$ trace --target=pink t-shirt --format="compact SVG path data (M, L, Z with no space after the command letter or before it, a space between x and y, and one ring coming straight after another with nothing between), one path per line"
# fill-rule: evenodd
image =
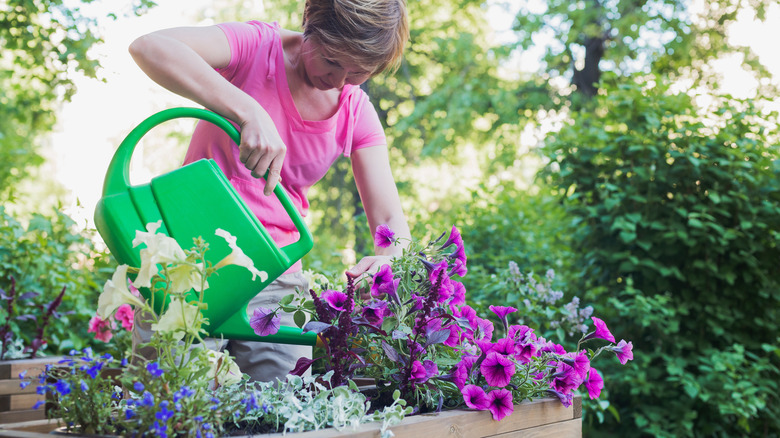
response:
M324 176L339 155L350 156L351 151L361 148L386 144L386 138L377 114L368 97L359 87L344 85L336 113L327 120L317 121L303 120L295 106L287 81L279 25L252 21L247 23L227 23L219 25L228 38L231 51L231 59L228 67L217 70L222 76L257 100L269 114L287 148L287 152L281 173L283 186L288 192L293 203L303 216L307 216L309 205L307 195L309 188ZM264 180L253 178L250 171L240 162L238 146L220 129L210 123L202 121L197 124L183 164L206 158L214 159L243 199L267 229L270 235L281 248L298 240L298 233L276 196L263 196ZM300 270L301 266L299 261L288 272Z

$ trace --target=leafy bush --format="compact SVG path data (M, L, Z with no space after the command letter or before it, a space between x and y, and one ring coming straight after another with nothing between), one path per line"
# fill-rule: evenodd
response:
M579 224L573 240L581 272L577 286L586 293L584 299L597 305L617 336L634 339L637 365L616 376L609 398L619 407L621 421L597 428L623 437L650 434L656 436L745 436L758 433L772 437L780 433L779 367L780 291L776 272L780 263L780 169L777 140L769 135L776 130L777 114L763 114L750 102L721 98L710 111L696 107L689 96L671 93L660 82L619 88L597 98L598 111L574 113L574 122L547 140L546 151L552 162L545 174L563 195L568 212Z
M38 322L44 315L49 304L65 289L61 304L58 309L59 317L55 323L50 323L45 332L46 348L39 350L47 354L62 354L74 348L79 349L88 345L92 336L87 334L88 321L94 314L94 303L106 279L110 277L109 260L107 254L97 252L87 234L78 231L75 222L64 213L56 211L50 216L35 213L25 226L0 206L0 290L9 291L13 289L20 295L35 296L28 300L18 301L24 308L16 309L15 315L32 315L32 318L12 319L4 305L0 312L0 325L8 324L13 337L10 341L18 345L30 346L37 334Z

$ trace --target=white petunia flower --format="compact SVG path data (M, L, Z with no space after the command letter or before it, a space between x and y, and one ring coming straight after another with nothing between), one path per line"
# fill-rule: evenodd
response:
M101 319L106 320L123 304L129 304L141 307L144 303L142 299L132 294L128 289L127 276L128 265L123 264L117 267L113 275L111 280L106 281L102 292L99 296L97 314Z
M167 270L168 278L171 283L171 293L180 293L187 292L192 289L200 291L208 287L208 283L202 281L203 267L203 263L195 264L187 263L173 266Z
M173 297L167 309L160 319L158 323L152 324L152 330L163 332L170 332L174 334L174 339L181 340L186 333L196 334L200 325L199 319L200 315L199 309L196 305L187 303L180 297Z
M228 386L236 384L240 382L242 378L242 373L240 369L233 359L227 354L223 352L218 352L210 349L207 353L209 362L211 367L206 375L210 380L214 380L216 375L216 382L222 386Z
M233 251L216 265L215 266L215 270L227 265L237 265L247 268L252 274L253 281L258 275L261 282L266 281L268 277L267 273L256 269L253 262L236 244L237 238L233 236L228 232L222 229L217 229L215 233L216 235L224 238L232 250Z
M162 220L147 224L147 232L136 231L136 237L132 242L134 248L144 242L146 248L140 250L141 262L140 270L133 284L136 287L151 287L151 278L158 273L158 269L157 264L166 264L178 262L182 263L186 260L186 255L175 239L165 235L156 233L157 229L161 226Z

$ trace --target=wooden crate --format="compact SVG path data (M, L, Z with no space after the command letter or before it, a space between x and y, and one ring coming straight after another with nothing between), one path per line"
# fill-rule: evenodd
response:
M490 413L485 411L457 410L407 417L399 424L390 428L397 438L456 438L499 437L503 438L516 437L539 438L580 438L582 434L582 412L581 397L574 398L572 407L563 407L558 399L545 399L526 402L516 405L513 414L498 422L493 420ZM285 434L284 438L379 438L380 424L376 423L363 424L359 428L339 431L333 429ZM54 420L49 422L38 422L0 425L0 437L39 438L47 438L51 436L47 432L59 426ZM264 436L276 438L283 434L269 434Z
M0 361L0 424L22 422L45 419L45 408L31 409L37 402L45 400L45 396L36 393L38 382L37 378L45 369L47 365L53 365L62 360L61 356L48 357L31 359L21 359ZM18 375L26 370L26 380L33 381L23 390L20 385L22 381Z

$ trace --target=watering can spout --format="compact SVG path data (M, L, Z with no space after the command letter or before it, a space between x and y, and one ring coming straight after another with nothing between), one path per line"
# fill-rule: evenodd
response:
M299 233L299 240L280 249L259 221L237 193L214 161L203 159L154 178L147 184L131 186L129 180L130 159L137 143L154 126L174 118L191 117L211 122L222 129L238 144L241 138L235 127L217 113L195 108L173 108L152 115L132 130L118 148L108 168L104 184L103 196L96 206L95 225L117 262L140 267L140 249L131 246L137 231L144 231L147 223L161 221L162 225L159 230L173 238L184 248L191 246L194 237L208 238L218 229L224 229L236 238L244 253L252 259L257 269L268 274L266 281L255 281L247 270L234 266L227 266L209 280L209 292L204 299L208 306L202 312L209 322L207 331L210 336L253 341L306 345L316 345L318 338L315 333L304 333L298 328L284 327L276 335L261 337L249 326L247 303L258 293L287 270L313 248L312 235L281 184L277 185L274 191ZM214 264L231 253L230 246L219 238L209 242L207 260ZM161 312L167 304L160 291L153 301ZM150 290L140 290L148 301L151 297Z

